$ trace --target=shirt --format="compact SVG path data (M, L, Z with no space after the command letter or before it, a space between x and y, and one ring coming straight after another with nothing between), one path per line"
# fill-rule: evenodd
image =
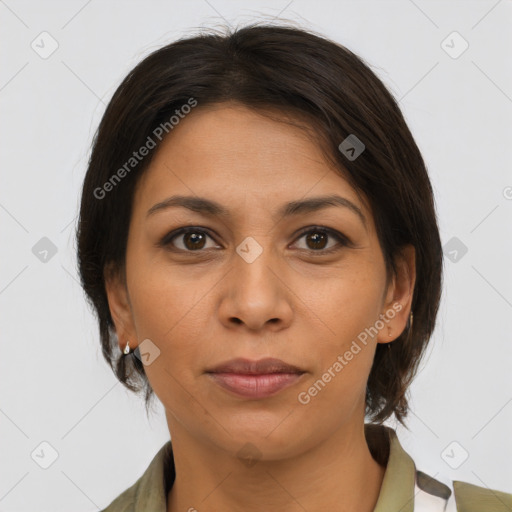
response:
M383 425L365 424L365 434L371 454L376 461L386 468L381 488L374 512L512 512L512 494L494 490L459 481L455 481L449 486L416 469L414 462L400 444L394 429ZM103 512L167 512L167 495L174 482L175 470L171 439L158 451L141 477L130 487L113 500Z

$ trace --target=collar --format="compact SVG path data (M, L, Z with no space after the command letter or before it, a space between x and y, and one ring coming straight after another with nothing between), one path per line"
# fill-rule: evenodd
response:
M365 424L364 430L371 454L378 462L386 467L384 478L374 512L386 512L393 510L403 512L413 512L416 468L412 459L402 447L399 442L395 430L383 425ZM103 512L144 512L150 510L154 512L167 512L167 496L175 478L175 468L171 441L169 440L161 447L152 460L144 473L133 485L114 500Z
M413 460L401 445L394 429L383 425L365 424L365 435L372 456L382 465L387 466L374 512L387 512L391 510L403 512L414 512L414 495L416 476L416 468Z

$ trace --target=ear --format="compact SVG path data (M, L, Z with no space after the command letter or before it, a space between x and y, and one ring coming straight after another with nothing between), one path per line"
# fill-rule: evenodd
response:
M109 266L105 270L104 276L105 282L105 286L110 312L114 323L120 349L123 351L127 341L130 341L130 351L137 347L138 343L133 317L131 305L129 298L124 271L120 269Z
M411 245L406 245L401 250L395 260L397 269L396 275L392 277L387 289L384 307L381 312L385 326L379 332L377 338L377 343L388 343L393 341L400 336L406 327L410 315L416 276L415 247Z

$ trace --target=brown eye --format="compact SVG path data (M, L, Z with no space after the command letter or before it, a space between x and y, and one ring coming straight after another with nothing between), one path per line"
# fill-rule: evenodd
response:
M199 233L189 232L191 233L185 233L183 236L184 245L189 249L193 250L198 249L202 249L205 244L205 234Z
M297 240L304 239L306 247L300 249L319 256L340 250L343 246L351 246L351 242L347 237L336 231L328 228L316 227L310 227L303 231ZM160 241L159 246L182 252L195 252L200 253L209 248L218 248L219 246L207 247L208 239L214 241L213 237L203 229L190 226L172 232L168 234ZM336 243L329 245L331 240Z
M307 231L303 231L301 235L298 239L304 238L306 246L304 250L314 253L327 254L338 250L345 246L350 245L350 241L342 234L330 229L317 227L318 228L308 228ZM338 242L328 248L328 242L331 238Z
M171 246L176 249L188 252L195 252L203 250L206 248L207 238L213 239L205 230L192 227L184 228L176 232L166 235L159 245L164 246ZM181 243L174 243L179 242Z
M324 249L329 237L327 234L318 232L311 232L306 235L306 244L311 243L310 247L314 249Z

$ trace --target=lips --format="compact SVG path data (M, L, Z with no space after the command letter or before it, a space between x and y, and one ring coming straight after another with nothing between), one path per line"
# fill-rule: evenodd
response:
M280 359L272 358L267 358L257 361L250 360L241 358L237 358L220 364L212 369L207 371L209 373L232 373L250 375L281 373L304 373L304 370L292 365L286 363Z
M255 399L260 399L272 396L296 383L306 372L296 366L288 364L279 359L267 358L257 361L253 361L245 359L234 359L216 366L206 372L212 381L231 394L244 398Z

